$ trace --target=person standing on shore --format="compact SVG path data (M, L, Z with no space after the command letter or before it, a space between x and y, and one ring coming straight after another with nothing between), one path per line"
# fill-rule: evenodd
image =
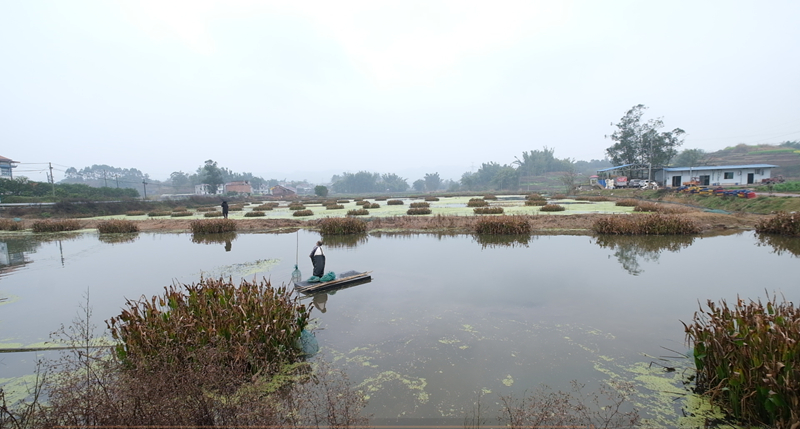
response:
M309 256L311 258L313 266L313 276L320 277L324 275L325 260L325 256L322 247L323 243L322 241L318 241Z
M227 201L223 201L221 205L222 209L222 213L224 218L226 219L228 218L228 214L229 208Z

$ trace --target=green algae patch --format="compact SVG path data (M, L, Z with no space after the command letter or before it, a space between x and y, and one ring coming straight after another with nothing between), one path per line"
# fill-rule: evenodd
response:
M0 306L10 304L19 301L20 297L19 296L3 292L0 292Z
M280 259L265 259L263 260L259 260L222 266L218 267L211 271L206 271L202 272L200 274L210 278L229 277L236 276L241 277L245 277L256 274L269 271L280 263Z
M0 388L2 388L5 398L6 403L13 406L14 405L29 398L37 383L37 374L29 374L20 377L4 378L0 378Z
M509 374L502 380L502 384L508 387L512 386L514 384L514 380L512 376Z
M394 383L398 383L407 388L412 396L416 398L417 402L424 404L430 400L429 395L425 390L427 383L426 378L420 378L408 377L394 371L389 370L379 373L375 376L366 379L361 383L357 387L367 392L375 393L384 390L384 384Z

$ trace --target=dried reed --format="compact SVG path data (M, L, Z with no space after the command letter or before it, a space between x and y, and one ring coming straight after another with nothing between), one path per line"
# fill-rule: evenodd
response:
M98 232L103 234L114 233L130 233L139 232L139 227L135 222L126 220L109 220L98 223L97 228Z

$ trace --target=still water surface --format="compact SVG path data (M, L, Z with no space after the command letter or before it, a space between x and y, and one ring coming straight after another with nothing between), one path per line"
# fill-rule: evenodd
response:
M791 251L762 244L749 233L702 238L620 238L600 239L584 236L540 236L508 246L469 236L403 235L372 236L348 243L329 242L326 271L372 271L373 282L315 297L316 334L324 359L333 361L370 395L367 412L378 418L417 417L461 417L479 394L491 404L504 394L519 395L545 384L557 389L568 389L570 380L578 380L590 386L617 377L635 382L641 394L636 400L646 417L669 422L682 404L663 390L681 390L676 378L665 378L667 384L653 384L653 377L666 377L648 364L658 356L687 352L681 320L689 322L700 301L766 298L766 292L783 293L787 300L800 303L797 275L800 261ZM308 253L319 237L316 233L302 231L284 234L239 234L217 242L197 243L190 234L141 233L130 242L108 243L91 233L45 239L0 238L0 341L3 347L33 346L48 340L48 334L74 318L87 291L97 327L105 328L104 320L118 314L127 299L156 295L173 282L191 283L205 277L268 278L275 284L288 283L297 257L304 278L312 274ZM32 372L34 359L47 353L8 353L0 355L0 382Z

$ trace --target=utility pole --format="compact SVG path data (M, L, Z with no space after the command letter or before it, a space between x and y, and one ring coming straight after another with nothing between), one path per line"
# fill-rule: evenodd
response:
M107 183L106 170L103 170L104 186L105 187L107 187Z
M54 181L52 164L50 161L49 165L49 169L50 173L49 176L52 187L52 192L54 199L55 197L55 192Z
M142 199L146 200L147 199L146 188L147 183L145 179L144 178L142 182L144 186L144 198Z
M119 187L119 179L118 181L119 176L120 175L116 174L115 173L116 185L117 190Z

